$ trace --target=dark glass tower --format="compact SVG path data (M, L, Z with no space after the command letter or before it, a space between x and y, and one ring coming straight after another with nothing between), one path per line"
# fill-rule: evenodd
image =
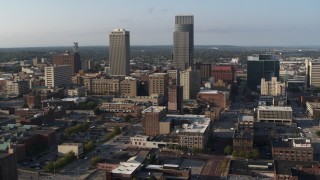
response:
M173 65L175 69L185 70L186 69L191 66L192 67L193 66L194 52L194 18L191 14L191 16L176 16L175 19L175 27L173 35Z
M256 90L258 86L260 86L261 82L261 78L265 78L265 80L270 81L272 76L273 77L277 77L279 80L279 74L280 64L278 56L277 56L273 54L264 54L258 55L260 54L255 54L251 56L248 56L247 67L247 87L253 90Z

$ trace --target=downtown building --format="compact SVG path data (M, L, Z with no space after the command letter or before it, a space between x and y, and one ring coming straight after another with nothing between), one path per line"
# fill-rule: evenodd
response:
M320 86L320 60L307 60L305 61L306 69L306 76L305 74L306 81L305 79L306 86L307 88L312 89L319 88Z
M155 73L150 75L149 76L148 82L149 90L149 95L158 94L156 95L163 96L165 100L165 102L168 98L168 91L169 81L169 77L167 73Z
M184 70L191 66L192 67L193 67L194 55L194 18L191 14L190 16L176 16L175 19L175 24L173 36L173 66L175 69Z
M202 81L208 81L211 75L211 64L207 64L199 62L196 62L195 65L195 69L200 71L201 82Z
M247 63L247 87L251 89L256 90L261 83L261 78L263 78L267 81L270 81L272 77L280 78L279 77L280 64L278 56L277 56L273 54L269 53L267 54L255 54L251 56L248 56Z
M68 65L72 67L72 72L74 73L78 73L81 68L81 64L82 64L80 59L80 55L78 51L78 43L75 42L74 45L74 51L73 53L69 52L66 52L62 54L59 54L53 55L53 64L56 65Z
M167 111L166 107L162 106L152 106L142 111L142 120L143 128L145 135L150 136L155 136L159 134L160 134L160 124L159 124L162 119L166 117L167 113Z
M183 88L183 99L196 99L197 95L197 94L200 90L200 74L198 70L192 70L190 66L189 68L183 71L180 71L180 86L184 87Z
M73 69L71 66L67 65L60 65L62 66L57 66L45 67L45 86L50 87L63 87L70 86L72 81L71 82Z
M286 90L285 92L286 86L286 84L281 82L277 81L277 77L273 77L272 76L271 81L266 81L265 78L262 78L261 81L260 91L261 89L261 95L268 96L285 96Z
M211 76L212 77L214 77L214 81L216 84L220 80L229 84L233 84L235 80L235 71L234 66L230 65L217 65L212 67Z
M130 72L130 37L129 32L124 29L114 29L109 35L109 53L110 71L110 75L113 76L129 76Z

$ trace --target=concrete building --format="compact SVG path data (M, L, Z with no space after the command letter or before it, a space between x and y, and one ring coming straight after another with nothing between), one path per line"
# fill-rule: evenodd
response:
M306 180L319 179L320 177L320 167L319 162L315 161L299 161L279 160L275 160L275 173L274 171L275 176L275 180L285 180L283 179L290 180Z
M109 53L110 71L110 75L115 76L129 76L130 72L130 43L130 38L129 31L125 31L125 29L114 29L109 35Z
M292 123L292 117L293 119L292 113L292 109L291 107L275 106L258 106L258 108L256 108L257 114L257 121L260 122L265 122L282 123Z
M271 144L272 146L272 155L273 159L277 160L281 160L302 161L313 161L313 148L310 139L300 138L295 138L291 139L279 139L273 140Z
M74 87L76 88L71 88L67 90L68 96L69 97L82 97L86 96L86 91L85 87Z
M320 103L316 102L311 102L307 101L306 106L307 111L309 116L315 119L320 117Z
M235 74L235 70L233 66L231 65L217 65L212 67L211 76L212 77L214 77L214 81L215 83L221 80L229 84L230 84L234 83L236 75Z
M167 70L167 71L169 78L169 85L180 85L180 71L178 70Z
M149 95L153 94L157 94L163 96L165 99L166 101L168 98L168 91L169 81L169 77L167 73L156 73L149 75L149 79L148 83L149 89Z
M141 115L141 107L134 103L115 102L114 102L103 102L100 107L100 108L103 112L115 114L113 115L118 116L123 116L130 115L134 117L140 117Z
M118 96L120 93L120 79L107 79L89 78L85 78L84 81L84 85L89 93L91 94L110 95Z
M200 82L201 84L200 77L200 72L197 70L193 70L190 68L180 72L180 86L184 87L183 88L183 99L196 99L197 95L197 94L200 90Z
M19 96L20 95L28 94L30 89L29 86L29 81L22 80L18 81L6 80L4 81L4 85L1 89L0 87L0 92L3 92L4 94L11 95Z
M285 94L286 84L281 82L277 81L277 77L273 77L272 76L271 81L266 81L265 78L262 78L261 80L261 84L260 88L261 92L261 95L272 96L285 96Z
M192 16L176 16L175 19L175 26L173 36L173 65L175 69L185 70L186 69L192 66L193 66L194 56L194 17Z
M279 74L280 66L279 57L273 54L270 53L266 54L255 54L251 56L248 56L247 63L247 87L256 90L261 83L261 78L263 78L267 81L270 81L272 77L276 77L279 78Z
M183 112L182 99L183 101L183 87L176 85L172 85L168 87L168 110L170 111L179 112Z
M159 134L160 130L159 123L161 120L162 119L166 117L167 111L166 107L162 106L152 106L142 111L142 121L144 132L147 136L155 136Z
M57 66L45 67L45 86L50 87L65 87L71 85L72 71L72 67L68 65L60 65L62 66Z
M5 180L18 180L17 162L17 158L15 153L0 153L0 179Z
M158 106L164 103L163 96L160 96L156 94L153 94L149 96L128 96L114 97L113 100L115 102L127 102L140 103L138 104L145 103L150 103L154 106Z
M320 87L320 60L307 60L305 61L306 69L306 74L305 79L306 77L305 83L307 88L313 89L318 88Z
M73 151L77 157L81 157L79 156L83 155L84 151L83 152L83 147L82 143L64 143L60 145L58 145L58 155L61 156L62 156L70 152L71 151Z
M74 73L78 73L81 68L81 63L80 56L79 52L69 53L71 52L66 52L62 54L59 54L53 55L53 64L56 65L66 65L71 66L71 70L72 74Z
M120 82L120 92L121 96L137 96L138 92L137 94L138 88L138 82L136 78L129 77L125 77L125 79Z

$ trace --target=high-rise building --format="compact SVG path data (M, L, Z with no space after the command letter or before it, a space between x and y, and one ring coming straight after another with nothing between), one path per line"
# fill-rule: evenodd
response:
M17 155L18 154L9 152L10 153L5 153L1 152L0 155L0 179L3 180L18 180L17 162Z
M285 83L279 82L278 82L276 77L272 77L271 80L272 81L266 81L263 77L261 80L261 95L272 96L284 96L285 94L285 90L286 86Z
M211 73L211 64L207 64L199 62L195 63L195 69L200 71L201 82L202 81L208 81L210 77Z
M271 53L267 53L269 54L255 54L251 56L248 56L247 67L247 87L253 89L257 89L261 82L261 78L265 78L266 81L270 81L272 77L277 77L279 80L279 72L280 66L279 57Z
M120 79L107 79L89 78L85 78L84 81L84 85L86 88L89 94L94 94L107 95L111 95L118 96L120 93Z
M125 29L114 29L109 35L109 53L110 71L110 75L115 76L129 76L130 72L130 44L130 40L129 31L125 31Z
M81 64L80 55L78 49L78 43L75 42L74 45L74 53L66 52L62 54L53 55L53 64L56 65L68 65L72 67L72 72L74 73L78 73L81 68Z
M72 67L68 65L60 65L62 66L57 66L45 67L45 85L49 87L63 87L71 85L72 73Z
M306 76L305 84L306 82L306 87L311 89L318 88L320 87L320 60L307 60L305 61L306 69Z
M183 87L176 85L172 85L168 87L168 110L171 111L179 112L183 112L182 102L183 98Z
M167 111L166 112L166 107L162 106L152 106L142 111L142 121L144 132L146 135L151 136L155 136L159 134L160 130L159 124L160 120L161 120L166 117Z
M200 90L200 72L197 70L193 70L190 68L180 72L180 86L183 86L183 99L196 99L197 94Z
M175 19L175 26L173 36L173 65L175 69L185 70L186 69L191 66L193 66L194 54L194 17L191 15L187 16L176 16Z
M179 85L180 83L180 77L179 72L181 71L177 70L169 70L167 71L169 78L169 85Z
M163 96L164 96L165 101L166 101L168 97L168 93L169 77L167 73L155 73L150 75L149 76L149 84L148 82L149 90L149 95L156 94Z

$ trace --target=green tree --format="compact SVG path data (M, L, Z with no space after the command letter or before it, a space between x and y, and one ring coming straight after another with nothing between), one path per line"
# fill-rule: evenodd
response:
M88 141L88 142L84 144L83 149L84 149L84 153L86 154L91 151L95 148L95 144L91 141Z
M100 109L96 107L96 109L95 107L93 111L96 116L99 116L101 114L101 110Z
M319 137L320 137L320 130L318 130L318 132L317 130L315 134Z
M233 151L232 155L235 157L239 157L239 152L237 151Z
M90 162L91 166L94 166L102 160L102 158L100 157L95 157L91 158Z
M252 159L256 159L259 158L259 150L258 149L254 149L254 150L250 152L250 156Z
M228 155L232 154L232 147L229 145L227 145L224 149L224 154Z

